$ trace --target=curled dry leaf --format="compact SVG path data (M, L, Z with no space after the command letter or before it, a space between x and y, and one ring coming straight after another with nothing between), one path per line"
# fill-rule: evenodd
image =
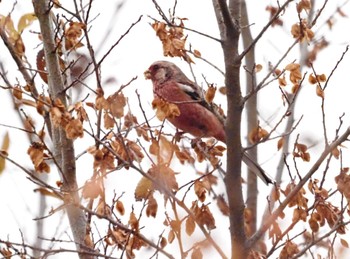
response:
M302 19L301 22L294 24L291 29L291 33L293 37L299 40L299 42L305 42L303 41L309 42L313 39L314 35L314 32L310 29L306 19Z
M156 179L156 186L153 187L162 193L164 189L165 189L169 191L178 191L178 184L176 180L175 173L167 164L162 164L158 165L153 165L148 171L148 173L153 177L151 178Z
M154 195L150 195L148 198L148 203L146 209L146 213L147 217L150 217L151 216L155 218L157 213L158 205L157 201L156 200L153 196Z
M180 111L177 105L173 103L169 103L162 99L156 98L152 101L152 105L153 109L156 109L156 114L157 118L161 121L168 118L169 119L176 117L180 115Z
M194 214L196 221L199 225L206 226L208 230L211 230L216 228L215 223L215 219L212 214L208 206L203 204L202 205L201 207L198 206L198 202L193 202L192 205L191 209Z
M205 100L209 103L212 103L213 99L214 99L217 88L212 85L209 85L208 91L207 89L205 96Z
M86 25L84 23L80 22L70 22L68 26L65 30L65 49L67 50L76 49L80 47L84 46L81 42L81 40L80 39L83 33L83 30L86 29Z
M107 99L109 110L112 116L118 118L120 118L124 116L124 108L126 105L126 99L123 93L119 91L109 96Z
M1 148L0 150L2 157L0 157L0 174L4 171L6 162L6 159L4 158L3 157L7 157L8 155L8 151L10 143L9 133L7 132L6 132L2 142Z
M184 24L183 22L185 19L178 18L179 24L173 24L172 26L168 26L166 23L157 21L152 24L152 27L161 41L163 46L163 52L164 56L177 57L182 57L185 61L194 63L191 58L187 53L185 46L187 37L184 35L183 30ZM200 54L197 50L194 54L196 55Z
M103 194L103 189L102 185L101 180L90 180L85 183L82 191L82 195L84 199L95 199L99 196L102 196Z
M266 7L266 12L267 10L270 14L270 20L272 20L275 16L275 15L279 9L280 8L276 7L270 5ZM273 21L272 26L273 27L277 25L278 26L282 26L283 24L283 22L281 18L280 17L276 17Z
M123 216L125 214L125 210L124 205L122 201L118 200L115 205L116 210L120 213L119 214Z
M44 145L42 143L38 142L33 142L31 146L28 148L27 153L29 155L32 162L36 171L40 172L44 172L48 173L50 172L50 168L48 164L45 161L49 156L44 152L46 149Z
M300 13L304 10L307 12L311 9L311 4L310 0L299 0L301 1L297 4L296 9L297 7L297 12Z
M200 248L196 247L193 251L191 255L191 259L202 259L203 257L203 253L202 253Z
M289 241L286 242L283 248L280 253L279 258L282 259L286 259L291 258L299 252L298 245L293 242L289 240Z
M186 220L185 228L187 235L191 236L193 233L195 229L196 225L194 219L190 216L188 216Z
M277 150L280 150L283 146L285 141L284 137L281 137L278 141L277 146Z
M255 144L263 140L268 137L269 134L266 130L259 126L257 126L257 127L250 131L248 137L249 141L251 144Z
M130 226L133 230L138 231L139 229L139 222L137 218L136 217L134 212L131 212L130 214L129 221L130 222L128 222Z
M308 162L310 161L310 153L307 152L307 146L303 144L297 143L296 143L294 148L293 155L295 157L300 157L303 161Z
M82 122L78 119L72 119L66 124L65 129L67 138L74 140L79 137L80 138L82 138L84 135L84 131Z
M196 180L194 184L194 189L195 193L200 201L203 202L205 201L206 197L207 190L202 181L200 180Z
M255 67L255 72L257 73L261 71L263 67L261 64L256 64Z
M138 183L135 190L134 194L135 198L136 201L140 201L144 199L147 199L152 191L154 190L153 187L152 181L145 177L142 177Z

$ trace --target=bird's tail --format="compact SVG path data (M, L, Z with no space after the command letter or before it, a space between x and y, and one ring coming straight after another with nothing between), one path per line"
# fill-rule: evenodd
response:
M275 182L254 160L245 152L243 154L243 161L249 168L251 170L260 178L262 179L262 180L266 185L275 183Z

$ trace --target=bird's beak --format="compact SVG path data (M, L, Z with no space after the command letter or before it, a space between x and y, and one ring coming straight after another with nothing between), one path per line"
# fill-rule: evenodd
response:
M151 79L151 71L150 70L146 70L144 73L145 79Z

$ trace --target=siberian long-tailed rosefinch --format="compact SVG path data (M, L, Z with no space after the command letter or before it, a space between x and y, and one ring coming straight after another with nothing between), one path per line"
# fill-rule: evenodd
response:
M196 137L213 137L225 143L226 143L226 136L224 126L224 119L217 111L216 106L211 105L204 100L202 89L196 84L187 78L185 74L173 63L166 61L155 61L145 73L145 77L152 80L154 96L170 103L176 104L180 112L179 116L175 116L171 118L167 118L174 126L183 131L191 134ZM245 153L243 153L243 160L252 171L263 180L266 184L273 183L273 181L256 162L255 162Z

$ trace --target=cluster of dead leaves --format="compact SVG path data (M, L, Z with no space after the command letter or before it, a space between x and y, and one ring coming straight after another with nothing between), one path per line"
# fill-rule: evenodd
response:
M275 16L279 9L278 7L273 7L275 6L268 5L266 8L266 12L267 10L270 14L270 21ZM271 25L273 27L277 25L277 26L281 26L283 25L283 21L280 17L276 17L278 18L275 18Z
M60 38L56 38L57 50L59 64L62 72L66 70L66 65L64 61L61 57L63 53L63 51L67 51L76 50L76 49L84 46L85 45L81 42L81 38L86 27L85 23L77 22L70 22L67 28L64 29L64 41ZM44 49L38 51L36 59L37 67L40 76L45 83L48 83L48 75L46 67L46 59L44 53ZM62 42L64 42L64 50L63 49Z
M67 110L65 106L60 99L57 99L51 103L50 112L49 110L50 117L54 127L61 127L65 130L67 138L74 140L79 137L82 138L84 135L83 121L87 121L88 117L83 105L79 102L74 105ZM73 110L77 113L77 118L72 115Z
M217 166L220 160L221 159L218 158L223 156L223 152L227 149L223 146L219 145L215 145L213 140L209 140L205 142L201 140L194 140L192 144L193 149L195 152L197 156L197 161L200 162L204 162L202 161L207 160L215 167Z
M117 91L106 98L104 96L103 90L97 89L97 96L94 104L90 103L88 105L93 108L99 111L102 110L104 111L104 126L107 130L108 129L114 128L115 124L115 119L119 119L123 117L124 115L124 109L127 103L127 101L122 91Z
M105 242L107 246L116 246L120 249L125 249L127 256L127 258L135 258L134 250L138 250L142 247L146 247L147 245L145 242L136 235L134 235L127 231L117 226L112 226L114 227L109 228L107 236L104 238L104 242ZM130 216L130 221L132 221L137 220L134 214L132 213L133 215Z
M294 241L288 240L285 244L280 253L279 258L280 259L286 259L291 258L299 252L298 245L293 242Z
M265 140L269 135L268 131L264 129L260 126L258 124L258 126L251 130L248 135L248 139L251 144L256 144L260 142L261 141Z
M306 145L304 144L299 143L295 143L293 152L293 156L301 158L304 162L309 162L310 160L310 154Z
M322 98L324 98L324 90L321 86L321 83L323 83L327 81L327 78L325 74L316 75L316 77L314 74L310 74L308 80L310 84L315 85L316 85L316 95Z
M177 105L173 103L170 103L160 98L154 98L154 100L152 102L152 108L156 110L156 115L159 120L162 121L166 119L170 119L176 117L180 115L180 111Z
M306 19L300 19L302 20L298 23L293 24L291 30L292 37L299 40L299 42L305 42L303 41L309 42L313 39L314 35L314 33L309 27L308 23Z
M163 52L164 56L177 57L182 57L185 61L189 62L193 62L191 58L187 53L185 46L187 37L184 34L184 20L188 20L185 18L178 18L179 24L167 24L163 22L159 22L157 21L152 24L152 28L156 31L156 35L158 36L162 43L163 47ZM196 50L194 52L195 56L200 56L200 52Z
M289 80L292 84L291 92L294 94L299 90L300 86L300 82L302 78L301 70L300 69L300 64L296 63L291 63L287 65L286 64L285 70L289 72ZM281 75L282 72L278 69L276 69L275 73L278 77L279 75L278 80L279 86L284 87L285 87L288 85L285 74Z

